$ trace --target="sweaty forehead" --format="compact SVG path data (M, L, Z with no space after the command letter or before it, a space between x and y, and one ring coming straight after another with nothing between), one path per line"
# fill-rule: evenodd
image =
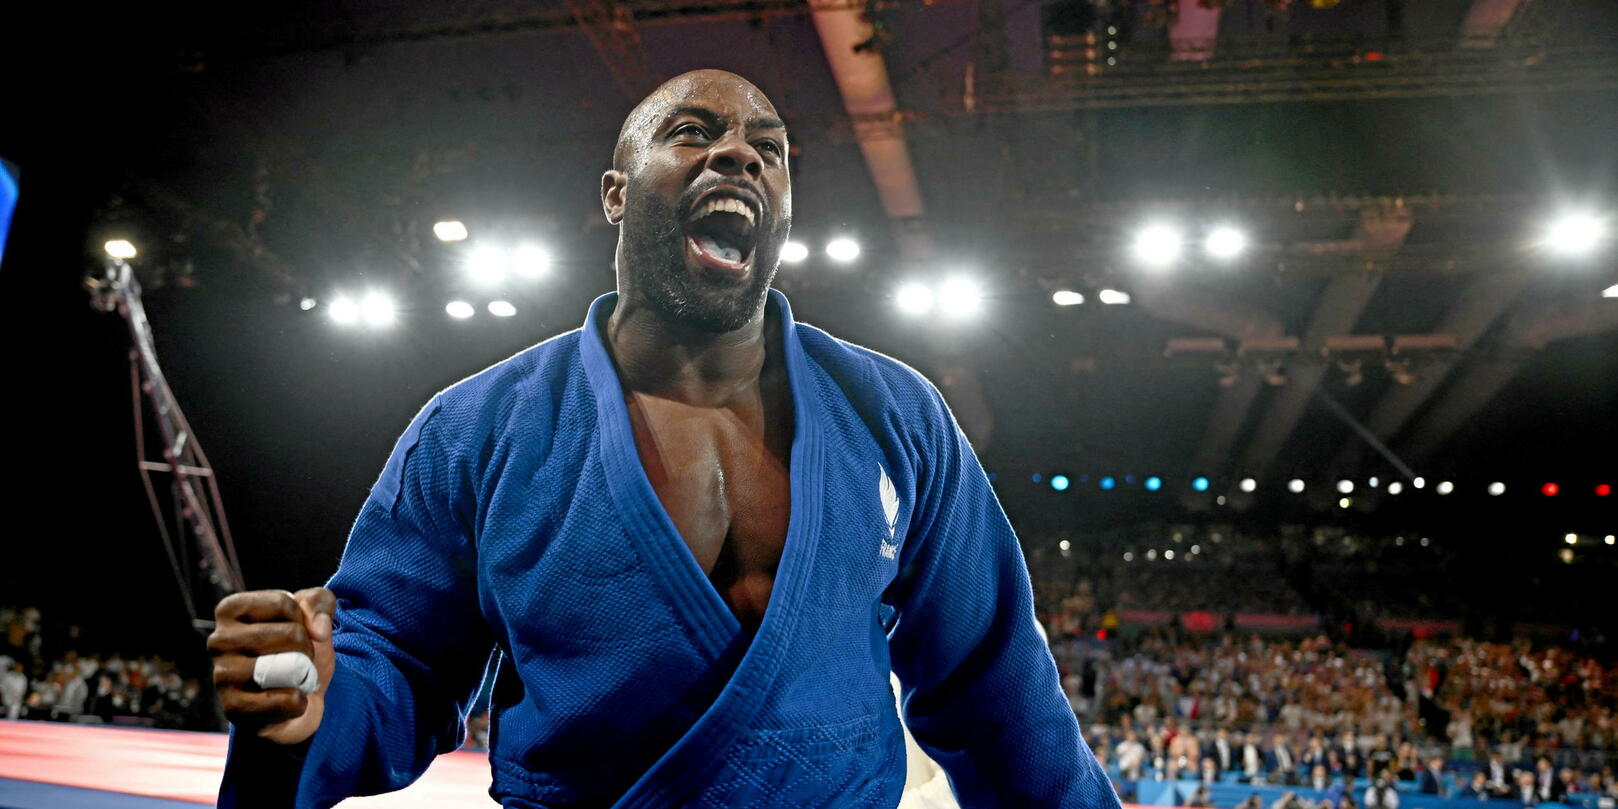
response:
M686 74L671 80L647 99L645 125L654 127L675 110L682 108L696 108L707 109L730 118L776 117L775 108L762 91L741 77L716 71L705 71L700 73Z

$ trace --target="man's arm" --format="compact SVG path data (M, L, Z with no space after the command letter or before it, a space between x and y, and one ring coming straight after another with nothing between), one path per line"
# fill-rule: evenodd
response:
M916 503L899 571L889 597L899 616L889 639L892 663L904 686L903 700L906 723L919 743L946 769L963 807L1119 807L1113 787L1080 735L1077 720L1060 686L1055 662L1036 625L1030 581L1020 547L982 469L937 392L928 385L929 406L919 426Z
M464 733L464 715L492 650L493 638L478 608L472 522L475 515L470 476L445 450L455 438L441 421L437 398L419 413L399 441L351 531L339 568L327 585L337 598L332 638L336 661L319 729L305 744L281 746L234 731L219 806L287 806L294 789L298 809L329 807L345 797L399 790L416 780L436 755L458 748Z

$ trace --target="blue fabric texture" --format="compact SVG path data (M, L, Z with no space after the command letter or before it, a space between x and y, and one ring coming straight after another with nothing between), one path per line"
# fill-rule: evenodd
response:
M768 609L755 637L748 637L677 534L640 465L623 395L603 334L616 295L597 299L583 328L541 343L436 395L406 429L356 522L330 587L339 598L334 638L338 658L321 727L308 746L295 801L300 809L406 787L439 755L459 747L469 704L487 665L498 669L491 697L491 796L508 806L568 809L579 807L894 807L905 778L904 745L887 672L899 674L906 721L923 748L946 769L963 807L1119 807L1110 783L1083 741L1035 622L1029 578L1016 538L979 464L935 388L903 364L793 321L785 296L772 291L795 409L788 537Z

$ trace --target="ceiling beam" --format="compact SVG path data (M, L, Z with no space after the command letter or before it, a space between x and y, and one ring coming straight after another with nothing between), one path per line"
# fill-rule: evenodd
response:
M630 8L620 3L612 3L607 0L567 0L574 19L586 34L625 95L633 103L638 103L662 83L663 77L652 64L634 24L634 18Z

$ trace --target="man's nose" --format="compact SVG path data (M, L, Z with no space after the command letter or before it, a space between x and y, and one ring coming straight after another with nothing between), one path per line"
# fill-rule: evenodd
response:
M707 167L718 173L729 176L744 175L751 179L758 180L762 173L762 161L757 151L744 139L730 132L714 144L709 153Z

